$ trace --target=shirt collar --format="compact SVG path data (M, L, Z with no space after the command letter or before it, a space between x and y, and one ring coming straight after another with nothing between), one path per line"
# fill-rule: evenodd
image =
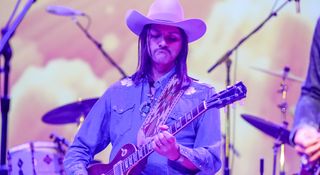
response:
M154 87L156 88L160 86L164 87L175 73L176 73L176 67L173 67L170 71L161 77L156 81L154 83Z

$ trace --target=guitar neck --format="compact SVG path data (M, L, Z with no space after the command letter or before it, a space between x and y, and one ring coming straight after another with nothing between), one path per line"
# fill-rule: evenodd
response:
M195 108L191 111L187 113L183 116L178 119L173 125L169 126L168 132L172 134L173 135L177 134L177 133L190 123L200 115L206 111L207 109L206 103L204 100L203 103L202 103Z

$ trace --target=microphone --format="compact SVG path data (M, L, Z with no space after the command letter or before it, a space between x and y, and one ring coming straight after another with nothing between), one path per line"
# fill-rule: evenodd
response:
M46 9L47 12L57 15L66 16L84 16L87 15L83 12L76 10L73 9L68 7L60 6L48 6Z
M300 13L300 0L295 0L296 8L296 13Z

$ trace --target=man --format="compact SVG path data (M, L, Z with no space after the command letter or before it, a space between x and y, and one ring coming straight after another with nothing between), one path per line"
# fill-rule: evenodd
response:
M180 123L178 119L189 112L214 93L213 88L195 81L187 75L187 69L186 60L188 52L188 44L202 37L207 29L205 23L199 19L184 19L183 10L178 0L156 0L151 6L146 17L135 10L129 11L126 19L127 25L132 32L139 36L139 59L137 71L129 78L124 79L112 85L97 102L93 107L76 136L65 157L64 164L66 172L73 175L87 174L87 167L95 154L100 153L109 143L113 144L109 160L115 161L115 157L127 154L128 149L122 147L129 143L136 145L141 148L151 143L151 147L155 151L137 165L141 170L141 174L154 175L197 174L214 174L221 168L220 153L220 137L221 139L219 113L218 109L209 109L194 120L174 136L170 127L175 123ZM121 169L127 168L130 163L126 163Z
M320 135L319 131L320 123L320 19L319 17L314 33L313 38L313 42L311 47L310 58L309 66L306 80L302 88L301 96L296 107L295 116L294 127L291 133L292 140L298 153L302 156L303 163L311 165L319 163L320 153Z

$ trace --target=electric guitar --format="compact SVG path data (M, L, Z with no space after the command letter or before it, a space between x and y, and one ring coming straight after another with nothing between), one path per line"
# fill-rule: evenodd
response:
M149 156L153 151L151 141L146 144L138 148L132 144L128 144L124 145L116 155L113 161L108 164L103 164L99 163L88 166L88 175L128 175L132 173L131 171L135 168L138 163ZM236 84L227 88L227 89L213 95L208 99L204 101L191 111L187 113L182 117L179 118L173 125L169 126L168 132L174 135L177 133L199 116L206 111L211 108L220 108L230 104L241 99L245 98L247 90L245 86L242 82Z
M301 162L303 162L301 168L300 174L298 175L320 175L320 160L318 160L312 163L306 163L307 160L306 159ZM303 157L302 159L304 159Z

